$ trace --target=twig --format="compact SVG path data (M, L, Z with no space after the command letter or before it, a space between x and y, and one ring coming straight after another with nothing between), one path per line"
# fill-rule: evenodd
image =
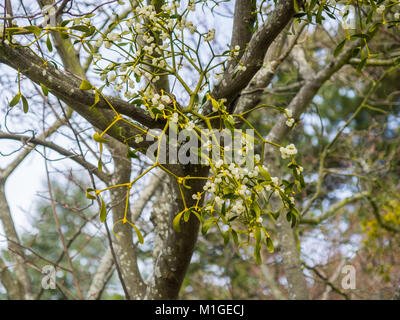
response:
M311 270L321 279L329 286L333 289L332 290L343 296L346 300L351 300L349 296L344 292L338 288L327 278L319 272L317 268L316 267L312 267L305 264L303 264L307 269Z
M68 248L66 246L65 240L62 232L60 223L57 215L55 203L52 192L50 179L47 161L45 159L45 164L47 183L49 194L51 201L51 206L56 225L58 234L59 234L60 240L62 244L66 258L70 267L74 282L76 288L80 299L83 299L83 295L80 287L79 282L73 267L72 261L68 252ZM46 148L44 148L44 153L46 152Z

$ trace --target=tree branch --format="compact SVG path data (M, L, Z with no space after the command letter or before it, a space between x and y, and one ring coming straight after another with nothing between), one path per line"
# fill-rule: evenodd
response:
M94 109L89 107L94 104L95 98L95 94L90 91L80 90L79 88L82 80L77 76L60 72L55 66L44 61L33 53L31 49L23 47L15 47L5 44L0 46L0 62L4 63L16 70L18 70L37 84L43 84L50 89L50 92L70 106L93 125L102 130L106 129L115 116L107 102L102 97ZM162 128L162 123L154 120L145 110L133 106L127 102L119 98L113 97L105 97L108 101L115 109L119 113L127 116L141 124L150 128ZM129 125L121 122L117 125L123 128L128 136L133 136L141 132ZM116 126L114 126L107 132L117 139L122 141L124 140ZM137 144L131 143L134 148Z
M20 300L24 298L24 294L22 289L16 280L14 279L12 274L8 268L0 257L0 282L2 283L6 290L8 296L10 300Z
M34 149L36 145L41 145L49 148L70 159L74 161L83 167L86 168L104 182L107 183L110 181L110 176L107 174L101 171L95 166L89 163L80 156L61 147L55 143L37 138L17 134L7 133L0 131L0 139L7 139L21 141L22 145L27 145L29 148Z
M100 298L100 295L106 285L108 280L113 269L114 263L113 256L109 247L102 258L100 262L97 270L93 277L91 284L86 297L87 300L96 300Z
M327 278L323 275L319 271L316 267L312 267L307 265L305 265L306 268L313 271L317 276L325 282L325 284L332 288L332 290L343 296L346 300L350 300L350 297L344 292L338 288Z
M239 61L242 56L247 44L250 40L252 36L252 30L254 26L256 19L256 1L252 0L236 0L235 3L234 16L232 32L231 43L230 48L233 49L237 46L241 47L238 57ZM234 60L231 60L235 65ZM228 68L228 70L230 66L230 62Z
M353 202L364 198L369 196L370 193L365 191L366 192L363 192L357 193L350 197L344 199L334 204L324 213L320 216L314 219L312 219L302 218L300 222L302 224L309 224L316 225L333 216L342 208L348 204Z
M241 93L236 103L234 113L240 114L249 110L257 106L260 102L265 89L268 87L282 62L286 59L292 50L305 27L307 23L302 23L299 28L295 36L289 37L289 42L287 48L281 54L279 53L281 45L277 44L276 52L271 52L269 51L275 47L272 45L266 55L265 63L257 72L246 87ZM263 90L258 90L259 88L263 88ZM284 37L281 41L285 41Z
M142 299L146 286L141 276L137 263L137 248L133 241L133 236L132 227L126 223L120 223L115 227L115 231L118 237L113 240L117 261L117 267L119 267L122 279L120 279L124 284L127 290L130 299ZM109 144L114 162L114 172L112 176L111 184L116 185L126 183L130 181L131 173L132 168L130 162L124 157L126 153L126 146L121 143ZM110 190L111 200L111 205L113 216L113 222L121 221L124 217L125 209L125 204L127 193L125 188L114 188ZM127 217L131 216L130 208L128 204L127 209Z
M7 201L5 193L5 179L0 178L0 220L2 223L7 240L9 250L12 250L18 253L20 255L12 255L12 258L15 263L15 280L17 285L20 292L20 299L32 299L32 295L31 282L28 273L24 264L24 260L20 258L24 254L19 246L20 242L10 210Z
M184 209L182 199L175 178L168 176L171 182L170 187L165 187L163 191L156 202L159 205L153 205L152 220L155 226L156 237L154 241L153 257L154 265L153 275L149 283L145 297L147 299L177 299L181 286L189 265L198 236L199 224L198 218L191 214L187 222L181 221L181 232L177 232L172 226L172 222L177 213ZM191 195L202 190L203 185L202 180L189 180L190 191L184 188L183 191L187 207L193 206L196 201L192 199ZM207 176L208 172L208 167L201 168L198 167L189 169L187 172L195 172L194 176ZM168 199L168 205L166 205L165 199Z
M225 70L223 78L219 84L214 89L211 95L217 99L226 98L229 104L233 101L239 92L245 87L262 65L265 54L271 44L289 22L294 14L294 9L293 0L280 0L268 18L268 19L253 35L240 61L247 69L233 77L236 72L235 68L231 64L230 68ZM211 110L205 110L208 112Z

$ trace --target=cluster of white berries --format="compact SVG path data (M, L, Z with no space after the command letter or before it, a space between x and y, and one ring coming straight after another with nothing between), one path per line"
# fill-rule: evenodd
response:
M169 68L162 53L168 54L168 49L171 45L169 41L172 34L176 37L181 33L173 33L174 29L183 31L186 27L192 35L197 29L192 22L188 21L186 16L182 15L178 17L176 13L182 4L178 1L162 5L163 15L158 15L153 5L139 5L134 9L135 17L125 20L125 31L121 23L121 30L117 32L111 32L99 37L95 42L95 47L100 48L103 44L105 48L109 49L115 44L131 36L134 41L138 35L143 43L142 47L129 56L132 60L130 68L125 67L128 71L120 77L120 73L127 71L117 65L117 63L111 64L111 67L104 68L101 76L102 80L108 79L116 91L122 91L124 83L131 81L130 76L139 77L144 76L153 82L157 82L160 78L158 73L165 73ZM142 51L151 59L151 64L154 68L152 73L148 71L148 68L142 66L138 61L143 58ZM195 1L190 0L185 10L190 11L194 11L196 7ZM93 56L95 63L102 59L101 53L95 52ZM155 41L154 33L158 33L163 41L162 44ZM123 94L131 99L134 95L130 90ZM114 83L119 77L122 83ZM216 33L214 29L214 33L210 31L209 37ZM130 88L133 89L134 85L130 82ZM155 52L159 57L153 57ZM148 22L150 20L150 29ZM106 74L111 73L111 75Z
M241 71L246 71L247 68L245 68L247 67L242 64L244 63L239 63L236 68L236 71L240 72Z
M303 167L301 166L300 166L296 168L297 174L300 175L303 171Z
M160 95L156 93L153 95L150 94L151 99L150 99L152 104L154 108L156 108L161 111L162 110L164 109L164 104L169 104L172 102L170 97L167 95Z
M191 21L187 20L187 18L183 16L179 22L177 26L177 29L181 31L183 31L185 28L188 29L191 34L194 34L197 29L193 24Z
M295 121L295 119L293 118L288 118L286 122L286 124L288 127L292 127Z
M146 17L150 20L155 20L156 18L156 13L155 9L153 5L142 5L144 6L139 6L136 8L136 12L138 15L142 15Z
M292 110L288 109L286 111L287 119L286 124L288 127L292 127L295 121L294 117L293 119L292 117L293 113L292 115Z
M244 201L247 198L251 195L251 189L253 185L251 179L259 176L259 167L255 165L254 169L250 170L248 168L239 166L233 162L228 165L223 163L225 162L220 159L215 164L215 175L207 182L203 188L204 192L209 192L213 197L211 203L214 202L217 206L229 201L226 197L226 190L231 190L233 196L232 201L230 201L227 207L230 207L228 211L240 214L244 212L246 208ZM198 199L197 194L193 198Z
M250 212L256 213L252 210L254 202L260 198L269 199L272 195L277 197L284 203L285 207L293 206L295 201L294 197L288 194L287 198L280 196L285 192L278 177L270 177L267 168L260 163L261 157L258 155L254 155L255 165L252 169L232 162L229 165L222 160L216 161L213 167L213 176L208 180L203 188L203 192L199 193L193 195L193 199L200 201L202 194L207 192L209 196L204 196L208 201L204 208L205 211L211 213L215 211L218 212L224 207L224 220L225 227L232 228L231 223L236 217L240 217L239 222L247 224L249 236L251 236L256 224L261 225L263 220L259 213L249 217ZM294 146L290 144L287 148L287 152L293 154ZM298 171L302 171L302 167L298 167Z
M239 56L240 52L240 46L238 45L236 45L231 51L229 56L228 56L227 60L230 61L234 58L238 56Z
M214 40L215 36L215 30L214 28L210 30L209 30L205 37L204 36L204 40L205 42L209 42L213 40Z
M244 212L245 212L246 208L243 203L243 201L240 197L233 202L233 204L231 210L233 214L238 213L236 214L240 214Z
M379 6L376 11L378 14L383 14L383 11L384 13L386 6L385 8L385 4L384 6L383 4Z
M169 118L169 122L170 121L176 124L178 123L179 117L178 113L173 113L173 115Z
M102 69L100 76L102 80L108 80L106 85L110 85L130 100L141 96L147 101L149 96L135 90L135 82L140 83L142 78L154 83L160 80L161 75L175 73L184 66L183 62L176 63L175 69L167 58L171 56L173 49L175 57L179 55L179 48L174 48L177 39L183 42L184 30L194 34L198 29L190 19L190 12L196 10L196 0L188 0L184 6L182 1L173 1L163 4L161 8L162 14L155 9L154 5L147 5L141 3L133 9L134 16L123 20L118 29L114 29L101 35L97 39L93 40L94 46L93 58L98 67ZM140 46L131 47L128 61L125 60L123 64L112 62L106 67L100 64L103 57L100 48L104 47L109 50L113 46L119 46L122 41L135 41L139 40ZM200 34L204 42L214 41L217 31L213 28L204 34ZM240 46L236 45L228 57L238 56L240 52ZM160 111L164 110L165 104L160 103L156 104L153 103L151 107L155 106ZM190 64L199 62L195 57L190 57ZM238 71L246 70L245 66L239 65ZM215 75L216 79L221 79L223 73ZM208 72L205 79L209 79L210 74ZM199 93L206 87L201 86ZM189 125L189 130L194 127ZM142 63L145 58L146 62Z
M297 154L297 150L294 144L291 144L285 147L280 147L281 157L284 159L288 158Z
M195 128L195 123L193 121L189 121L186 125L185 128L186 130L191 131Z
M138 135L136 136L135 137L135 143L139 144L139 143L143 142L144 138L142 137L144 136Z

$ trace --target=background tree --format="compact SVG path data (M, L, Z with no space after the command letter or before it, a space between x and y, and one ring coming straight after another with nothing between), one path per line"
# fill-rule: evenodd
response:
M141 1L93 3L43 0L28 6L5 1L0 61L9 67L1 82L6 87L14 80L16 93L10 96L9 108L4 108L4 129L0 133L1 140L22 141L23 150L3 152L10 160L1 172L1 220L9 250L6 259L13 264L11 269L1 260L1 281L10 299L31 299L41 296L29 273L32 244L23 246L5 197L5 182L32 150L41 151L44 160L49 199L55 226L65 259L62 263L70 276L67 298L99 298L115 266L126 299L173 299L179 296L190 298L274 298L278 299L339 298L364 298L377 297L365 293L371 283L361 282L356 291L346 292L339 286L341 270L346 262L355 265L363 277L375 269L360 261L377 262L375 254L384 254L390 262L381 265L379 273L392 283L377 294L379 298L398 297L398 279L389 277L388 268L394 259L386 249L385 232L397 234L398 164L398 92L393 81L398 73L398 3L370 1L353 3L285 1L181 1L175 2ZM57 152L80 166L69 178L86 171L90 181L85 194L98 208L103 225L85 214L78 215L103 235L97 240L109 243L91 283L71 257L72 243L80 244L78 238L68 232L68 222L57 206L59 199L51 187L52 170L66 173L60 162L51 161ZM208 129L234 131L234 127L255 129L256 170L211 160L209 152L196 148L207 164L162 162L161 142L167 138L169 148L174 148L172 131L202 135ZM159 141L153 158L148 155L152 145L145 135ZM114 236L107 226L108 212L112 214ZM54 257L54 251L41 254L42 262ZM378 250L372 243L378 238L382 241ZM232 34L226 33L228 20L232 27ZM226 146L217 144L214 148L228 151ZM251 151L247 146L239 150L242 154ZM217 276L221 281L206 287ZM202 235L196 248L200 226ZM313 252L317 245L323 252ZM22 116L18 104L27 115Z

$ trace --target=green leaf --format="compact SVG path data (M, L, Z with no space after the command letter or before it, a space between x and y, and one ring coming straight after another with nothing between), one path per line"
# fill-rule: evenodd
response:
M271 176L267 170L262 166L257 167L259 168L259 172L264 179L268 182L271 182L272 181Z
M233 242L234 240L235 245L238 245L239 243L239 241L238 236L236 231L232 229L231 231Z
M224 119L224 123L225 127L229 129L233 135L234 129L235 129L231 123L231 122L226 119Z
M23 111L24 113L28 113L29 109L29 107L28 103L26 99L22 94L21 97L23 105Z
M203 224L201 230L202 235L205 235L214 222L214 219L208 219L210 220L206 220Z
M177 232L181 232L180 224L180 220L185 211L183 211L178 214L177 214L173 220L173 227Z
M319 6L319 7L316 17L316 23L320 23L319 24L321 23L323 19L322 15L323 11L323 6Z
M297 14L299 12L299 8L297 0L294 0L294 9Z
M144 101L141 99L136 99L132 101L131 104L139 106L144 104Z
M93 88L93 87L90 83L90 82L86 80L82 80L81 84L79 89L82 90L89 90Z
M273 253L274 251L274 246L272 241L270 237L267 237L266 242L267 248L270 253Z
M137 152L139 150L136 150L128 149L126 156L128 158L132 158L139 159L139 155L138 157Z
M72 21L70 20L66 20L62 21L60 25L61 27L65 27L67 25Z
M142 234L138 228L133 224L130 225L135 229L138 239L139 243L142 244L144 243L144 239Z
M255 201L253 201L252 204L252 206L251 206L255 213L257 217L260 217L261 213L261 210L257 202Z
M191 210L187 210L184 214L184 221L187 222L189 221Z
M50 38L51 37L47 36L46 45L50 53L51 51L52 53L53 49Z
M71 26L70 29L76 30L87 33L90 31L89 27L85 25L74 25L76 26Z
M370 28L369 30L371 33L375 31L375 30L378 26L382 25L382 22L375 22Z
M100 215L100 220L101 222L105 222L107 215L107 211L105 203L101 197L100 198L101 202Z
M301 215L299 211L296 207L293 206L291 209L292 213L296 218L298 220L302 219L301 218Z
M279 210L275 212L271 212L271 214L274 218L275 220L279 218L280 214L280 210Z
M94 34L94 33L96 30L97 29L93 26L89 26L89 30L86 32L85 33L85 37L89 37Z
M45 84L40 83L41 88L44 95L47 96L48 96L49 89L44 85Z
M227 246L228 242L229 244L230 234L230 230L227 231L223 233L222 234L224 241L224 246Z
M201 224L202 223L202 219L199 213L194 209L192 209L191 212L192 213L196 216L200 223Z
M89 199L95 200L96 198L95 196L90 193L96 190L95 189L89 188L87 188L86 191L86 198Z
M261 247L260 245L256 245L254 249L254 256L257 264L260 265L261 265L262 261L261 256Z
M95 97L94 102L92 106L89 108L94 108L96 106L100 99L98 91L96 89L95 93Z
M337 47L335 48L334 52L334 56L337 57L342 50L345 44L347 39L344 39L343 41L339 43Z
M356 34L354 34L351 36L351 40L355 40L359 38L369 39L368 38L370 37L366 34L360 33Z
M222 216L225 216L226 214L226 202L224 202L222 206L221 211Z
M291 229L292 228L294 228L296 224L296 222L297 220L295 215L292 215Z
M308 9L310 10L314 9L315 6L317 2L317 0L312 0L310 4Z
M9 105L11 107L15 106L19 101L21 97L21 94L19 93L15 95L11 101Z
M98 170L102 172L102 161L101 156L98 160Z
M211 98L211 101L213 109L219 110L219 104L215 99Z
M230 187L224 187L223 192L224 196L226 196L234 194L234 189L233 189Z
M364 57L358 65L356 71L358 73L360 73L362 69L363 69L367 62L367 57L365 57L365 59Z
M43 30L36 26L25 26L24 29L35 34L35 36L39 37L42 31Z
M294 18L299 18L304 16L308 14L305 12L298 12L300 13L296 13L293 17Z
M254 230L254 235L256 243L256 247L258 245L260 245L261 241L261 232L260 227L256 227L255 232Z
M228 219L228 222L231 222L235 220L240 216L236 215L231 217Z

